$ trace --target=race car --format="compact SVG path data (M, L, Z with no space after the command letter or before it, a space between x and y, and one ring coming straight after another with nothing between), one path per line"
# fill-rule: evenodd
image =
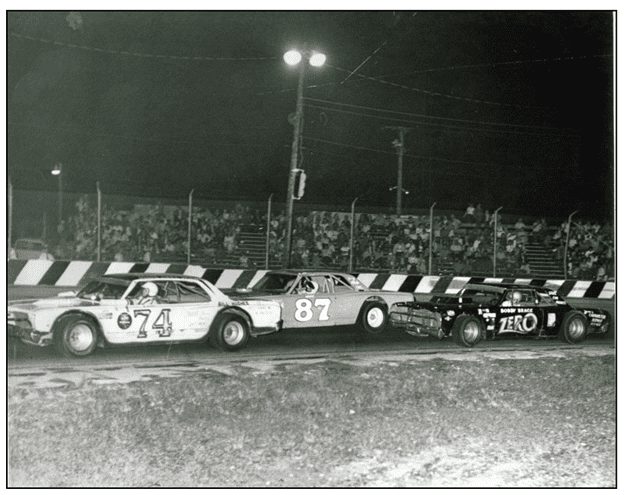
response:
M608 312L597 309L574 309L552 289L522 285L488 284L468 284L455 296L436 296L426 303L397 303L392 306L390 312L390 322L393 327L402 329L414 336L434 336L441 339L451 336L460 346L472 347L484 338L491 339L498 335L508 333L543 337L558 336L566 343L577 343L583 341L588 333L604 333L608 332L609 318Z
M318 271L303 272L287 270L266 272L251 288L237 291L237 296L251 297L279 301L283 307L283 328L324 327L351 325L357 324L364 331L371 334L379 334L386 328L388 319L388 309L393 303L413 301L413 295L408 293L385 291L370 289L360 282L357 278L350 274Z
M106 275L93 280L78 292L61 293L58 297L36 300L11 302L8 308L8 333L26 343L41 346L55 345L62 354L71 357L82 357L91 354L97 346L111 345L172 343L209 341L215 346L228 351L241 349L247 344L249 337L276 332L281 329L281 306L278 302L248 299L237 301L227 296L206 280L190 276L159 274L131 274Z

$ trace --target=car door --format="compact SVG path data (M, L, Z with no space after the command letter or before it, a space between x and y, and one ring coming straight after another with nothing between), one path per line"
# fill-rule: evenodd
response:
M218 309L204 289L194 281L190 280L186 281L153 281L158 287L158 294L151 302L142 304L137 301L136 294L131 292L126 300L126 306L119 311L116 317L116 325L107 337L110 343L132 343L195 340L200 339L206 335Z
M324 327L336 325L333 315L335 299L333 292L333 285L329 284L326 276L322 275L301 276L300 278L289 294L284 295L282 299L284 306L283 312L284 328ZM307 290L311 283L315 284L318 289L313 292Z
M543 311L539 304L539 300L534 290L530 289L510 289L505 295L504 299L497 313L496 330L498 334L505 333L528 334L537 332L543 325Z

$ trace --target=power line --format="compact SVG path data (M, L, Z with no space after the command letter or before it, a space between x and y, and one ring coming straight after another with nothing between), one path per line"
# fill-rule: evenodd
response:
M491 175L477 172L473 171L463 173L455 171L432 169L426 171L426 173L430 173L438 175L442 175L446 176L448 175L455 176L468 177L472 176L487 177L491 177ZM304 147L303 152L311 155L318 154L337 157L345 159L352 159L354 156L340 153L336 153L312 148ZM404 156L410 156L412 155L406 154Z
M8 121L9 127L24 127L48 130L52 132L57 131L97 137L110 137L135 141L158 142L165 142L183 144L200 144L205 146L224 147L253 147L262 148L262 147L273 148L276 146L265 144L224 143L221 142L215 143L209 143L201 140L205 136L198 136L193 140L187 140L169 139L165 136L143 137L127 135L100 132L93 129L79 129L66 126L56 126L52 127L44 125L29 124L25 123Z
M383 154L387 154L395 156L395 152L355 145L316 138L304 136L304 140L320 142L326 144L344 147L366 151L370 151ZM486 165L495 167L499 167L499 165L493 163L479 162L460 160L449 159L437 157L407 153L405 153L404 156L420 159L438 161L449 163L458 163L470 165L479 165L481 166Z
M458 101L464 101L474 103L505 107L509 107L527 109L545 109L546 107L513 104L497 102L467 97L462 97L439 92L422 89L388 81L375 77L368 76L361 74L356 74L357 77L364 79L410 91L425 94L432 96L441 97L451 99ZM341 72L350 72L346 69L328 64L325 65Z
M553 57L548 58L528 59L487 63L471 64L455 65L451 66L425 69L418 69L373 76L379 78L383 78L413 74L419 74L457 70L489 67L487 68L509 65L519 65L533 63L561 62L575 60L585 60L599 58L612 58L613 54L595 54L591 55L584 55Z
M340 82L341 86L343 84L354 74L361 68L377 53L387 44L388 40L385 40L370 54L352 71L347 75L345 79Z
M278 57L226 57L204 56L170 55L172 54L158 54L141 52L122 50L117 50L91 46L87 45L81 45L43 38L34 37L14 32L9 32L9 35L15 38L59 46L69 48L102 53L143 58L160 59L197 61L249 61L276 60Z
M461 132L476 132L502 134L521 135L544 137L561 137L572 136L568 134L544 133L508 130L502 129L493 129L474 127L470 127L444 124L432 122L425 122L386 116L375 115L352 111L332 108L318 105L308 104L307 107L332 112L373 118L384 121L390 121L400 123L409 124L413 126L440 128L455 130Z
M565 129L547 126L543 126L522 124L516 124L499 122L485 121L436 116L432 115L415 113L411 112L397 111L389 109L344 103L330 100L327 100L305 97L304 100L326 104L374 111L399 115L437 120L485 125L496 126L515 127L541 129L562 131L571 129Z

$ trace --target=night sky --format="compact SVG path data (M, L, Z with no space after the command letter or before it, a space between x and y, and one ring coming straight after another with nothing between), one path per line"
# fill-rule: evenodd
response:
M8 14L8 170L15 187L54 191L56 183L49 171L55 162L63 163L67 190L92 192L98 179L106 190L145 196L182 197L193 187L197 198L265 200L272 192L280 202L285 196L293 129L287 118L295 109L297 74L281 60L285 50L303 45L326 52L327 64L321 68L307 68L302 167L309 174L304 202L348 205L356 195L368 206L393 206L397 159L392 143L397 133L387 126L407 126L405 165L406 208L426 208L435 200L441 208L464 209L470 201L491 209L504 204L506 212L565 215L578 208L586 217L609 218L613 208L613 33L611 12L79 12L13 12ZM355 74L348 74L366 60Z

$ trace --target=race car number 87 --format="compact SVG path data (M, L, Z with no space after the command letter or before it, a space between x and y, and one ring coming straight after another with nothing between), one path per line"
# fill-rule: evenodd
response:
M297 321L304 322L311 320L313 316L312 301L308 299L299 299L295 301L295 318ZM329 319L328 311L331 303L331 299L317 299L313 302L315 307L320 307L321 309L318 319L320 321L325 321Z

